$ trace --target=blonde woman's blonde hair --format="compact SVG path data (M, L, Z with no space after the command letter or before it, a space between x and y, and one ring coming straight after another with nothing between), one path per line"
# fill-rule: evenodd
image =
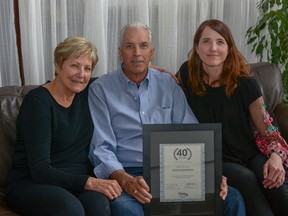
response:
M92 70L93 70L98 61L97 49L96 49L95 45L87 40L83 37L79 36L69 36L62 42L58 44L54 51L54 62L58 64L61 69L62 66L64 61L72 57L78 58L83 54L88 55L90 58L92 62Z

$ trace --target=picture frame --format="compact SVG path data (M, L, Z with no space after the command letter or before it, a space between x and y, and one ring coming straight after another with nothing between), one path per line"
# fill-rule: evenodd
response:
M144 209L145 216L170 216L174 215L181 216L187 215L194 216L218 216L223 215L222 210L222 201L219 195L222 176L222 127L221 123L202 123L198 124L143 124L143 175L150 188L150 191L153 197L151 203L145 204Z

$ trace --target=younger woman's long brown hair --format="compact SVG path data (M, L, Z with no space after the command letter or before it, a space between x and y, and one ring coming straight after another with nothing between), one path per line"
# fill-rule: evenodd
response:
M218 33L224 38L228 45L228 54L224 64L220 79L219 78L220 85L226 85L225 93L228 97L232 95L234 91L237 87L238 83L237 79L240 77L246 77L250 76L250 70L246 60L240 52L236 46L235 42L229 28L226 24L219 20L214 19L210 19L203 22L198 28L195 34L194 39L193 47L189 53L188 67L189 73L189 82L191 83L193 91L196 95L202 96L206 93L206 89L205 84L203 80L204 73L201 60L199 56L196 51L198 45L203 31L204 31L205 27L209 27Z

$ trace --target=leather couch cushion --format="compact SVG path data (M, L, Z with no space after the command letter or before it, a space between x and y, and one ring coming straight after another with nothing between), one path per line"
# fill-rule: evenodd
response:
M5 202L3 198L4 196L4 186L6 179L7 174L11 166L11 157L14 150L14 146L10 144L15 142L15 122L18 114L19 108L22 102L24 95L28 94L26 93L37 86L25 86L21 87L17 86L8 86L6 87L1 87L0 90L0 135L1 139L0 146L0 168L1 172L0 179L0 209L1 215L12 215L10 210L4 207L5 206Z
M284 93L284 89L282 79L282 75L280 70L278 66L277 65L265 62L258 62L260 63L256 63L250 64L250 69L253 75L256 79L260 85L264 99L266 105L267 105L270 112L274 110L276 106L282 102L283 102Z

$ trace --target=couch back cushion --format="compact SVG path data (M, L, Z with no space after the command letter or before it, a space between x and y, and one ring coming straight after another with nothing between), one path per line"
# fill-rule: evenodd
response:
M261 62L257 63L254 63L250 64L250 69L253 75L258 82L261 88L265 103L268 109L271 114L274 110L277 104L283 102L284 93L284 89L282 79L282 75L280 70L278 66L274 64L266 62Z
M14 146L16 134L15 130L15 124L19 109L20 106L25 95L32 89L36 87L31 85L29 86L25 86L21 87L17 86L10 86L0 87L0 173L1 171L0 178L0 192L3 196L3 187L5 183L7 174L11 166L11 158L14 150Z

